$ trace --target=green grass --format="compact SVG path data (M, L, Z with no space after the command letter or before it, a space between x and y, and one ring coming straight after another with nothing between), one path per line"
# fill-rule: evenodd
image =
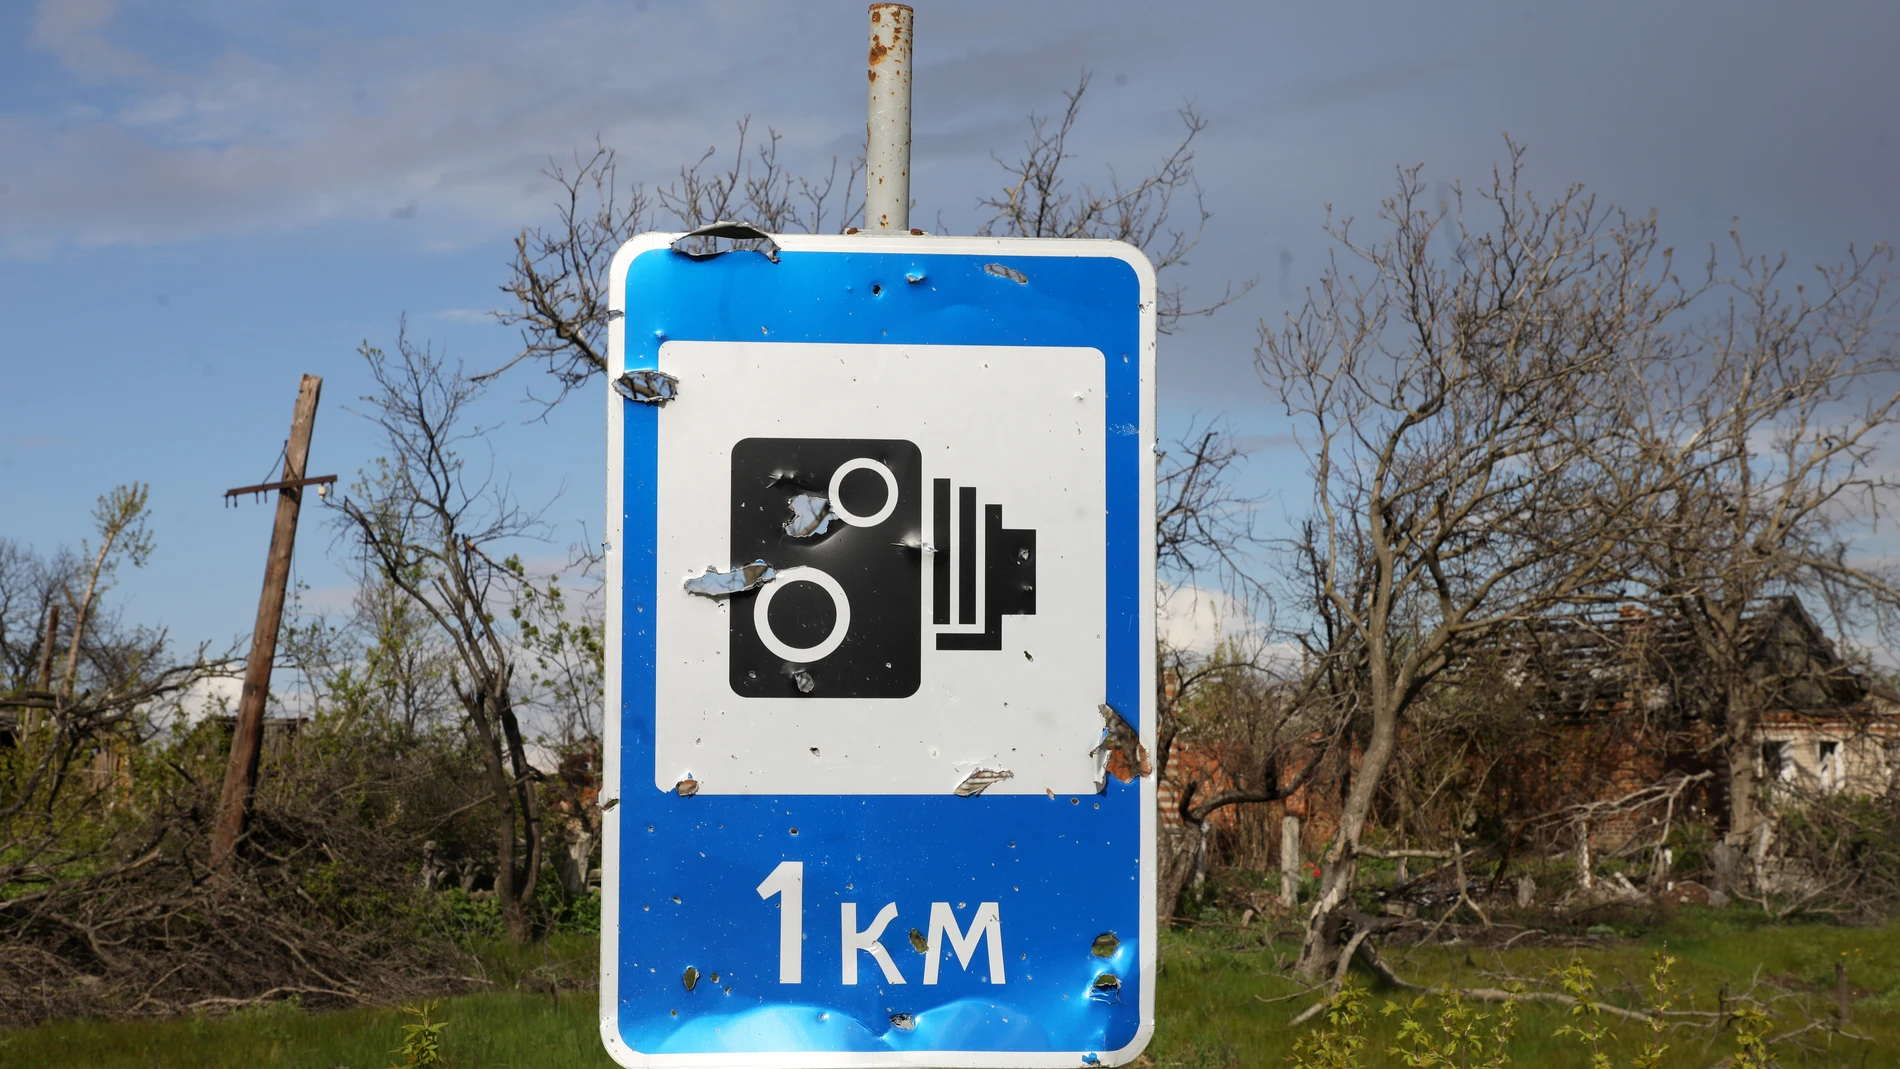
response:
M1517 948L1502 952L1449 945L1386 952L1387 961L1400 976L1417 983L1499 988L1507 975L1542 981L1574 955L1596 972L1604 1000L1640 1009L1653 954L1663 949L1680 960L1674 970L1677 1008L1713 1010L1724 990L1732 999L1760 976L1760 996L1794 993L1776 1007L1774 1035L1832 1012L1836 961L1846 964L1852 993L1850 1029L1873 1040L1861 1043L1820 1031L1811 1034L1814 1050L1776 1049L1782 1065L1900 1067L1900 926L1849 928L1821 925L1763 926L1755 915L1688 910L1659 930L1591 949ZM1156 1066L1189 1069L1285 1065L1299 1033L1287 1024L1312 998L1265 1004L1258 1000L1294 994L1304 988L1276 966L1298 951L1293 943L1264 944L1250 933L1207 928L1197 933L1170 933L1164 940L1156 1038L1148 1053ZM1590 1056L1575 1038L1554 1034L1571 1019L1568 1007L1527 1002L1510 1051L1515 1065L1589 1067ZM1664 1066L1709 1066L1733 1052L1727 1036L1699 1029L1671 1031ZM1385 1054L1397 1036L1398 1019L1379 1012L1386 1002L1409 1003L1412 993L1374 991L1368 1011L1367 1066L1400 1065ZM1641 1022L1606 1019L1618 1041L1604 1046L1617 1066L1627 1065L1648 1035ZM1422 1015L1435 1020L1436 1007L1429 1005Z
M1679 1004L1712 1009L1721 990L1739 994L1756 974L1796 993L1811 1013L1824 1014L1832 1004L1835 962L1846 962L1853 991L1852 1029L1875 1040L1866 1044L1816 1031L1816 1050L1779 1050L1782 1065L1900 1067L1900 927L1764 926L1748 914L1687 911L1658 931L1575 953L1598 974L1607 998L1628 1005L1626 983L1641 988L1653 953L1664 945L1678 958ZM132 1069L185 1066L219 1069L382 1069L393 1064L404 1018L396 1008L314 1013L282 1004L213 1017L123 1022L66 1021L0 1034L0 1065ZM1279 966L1295 950L1290 942L1265 943L1256 932L1211 928L1165 935L1156 1036L1144 1060L1158 1069L1224 1069L1284 1065L1297 1034L1286 1022L1310 1001L1260 1002L1302 990ZM598 1044L594 992L548 987L547 980L592 972L592 942L566 936L543 947L489 952L485 959L496 989L445 1001L437 1016L450 1022L443 1035L448 1064L456 1069L605 1067L611 1065ZM1501 953L1455 946L1387 953L1399 974L1421 982L1497 986L1500 972L1538 978L1569 960L1571 950L1517 947ZM1587 1066L1590 1059L1574 1038L1552 1035L1569 1018L1561 1006L1527 1005L1512 1058L1521 1066ZM1710 1066L1730 1052L1725 1037L1699 1030L1674 1032L1663 1065ZM1375 991L1369 1009L1368 1065L1397 1064L1383 1053L1397 1033L1397 1020L1380 1014L1381 1004L1402 995ZM1616 1066L1626 1065L1644 1034L1638 1022L1612 1021L1619 1040L1609 1048ZM1799 1022L1790 1002L1777 1013L1777 1033Z

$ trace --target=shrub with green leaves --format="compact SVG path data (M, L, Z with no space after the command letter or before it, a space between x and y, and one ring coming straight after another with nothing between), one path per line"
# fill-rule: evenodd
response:
M1421 1018L1429 1002L1422 994L1405 1007L1390 1001L1382 1008L1385 1015L1402 1014L1397 1044L1387 1050L1404 1065L1416 1069L1500 1069L1510 1063L1505 1049L1516 1029L1519 1007L1515 997L1505 1000L1495 1012L1479 1012L1456 991L1440 995L1435 1029Z
M441 1053L441 1035L448 1022L435 1020L433 1016L439 1007L439 1000L428 1000L417 1005L404 1007L403 1012L416 1018L416 1022L403 1025L404 1035L400 1046L391 1052L404 1059L391 1069L417 1069L447 1065Z
M1367 991L1349 977L1325 1003L1324 1023L1298 1039L1288 1062L1296 1069L1360 1069L1374 1065L1397 1065L1415 1069L1503 1069L1511 1064L1509 1049L1519 1030L1522 1001L1529 997L1552 998L1556 993L1532 995L1516 984L1506 990L1495 1009L1480 1010L1465 991L1440 989L1413 997L1409 1002L1387 1001L1381 1008L1382 1016L1399 1018L1395 1043L1385 1049L1394 1061L1378 1062L1367 1059ZM1599 995L1597 973L1575 956L1550 976L1570 1007L1550 1038L1571 1037L1584 1048L1591 1069L1620 1069L1611 1052L1621 1046L1608 1021L1612 1015L1637 1016L1629 1010L1610 1011ZM1665 1061L1670 1013L1676 1004L1675 957L1659 950L1650 961L1647 1002L1641 1015L1650 1034L1628 1062L1628 1069L1660 1069L1677 1063ZM1770 1015L1758 1005L1743 1000L1719 1023L1732 1029L1736 1053L1727 1064L1733 1069L1767 1069L1775 1063L1769 1053Z

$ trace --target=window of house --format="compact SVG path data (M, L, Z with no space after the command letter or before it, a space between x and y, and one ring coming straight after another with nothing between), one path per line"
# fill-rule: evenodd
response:
M1765 783L1786 782L1792 778L1794 767L1791 750L1793 744L1783 741L1769 741L1761 744L1760 780Z
M1842 785L1842 756L1839 741L1820 741L1816 743L1817 773L1820 789L1825 792L1838 791Z

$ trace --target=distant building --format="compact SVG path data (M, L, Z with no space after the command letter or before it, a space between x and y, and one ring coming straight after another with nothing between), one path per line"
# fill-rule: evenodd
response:
M1548 724L1535 746L1488 772L1489 802L1518 822L1537 822L1554 838L1585 836L1592 851L1619 852L1655 839L1664 818L1718 824L1727 811L1728 778L1717 711L1708 707L1716 692L1682 625L1630 606L1613 612L1548 618L1471 658L1453 674L1504 707ZM1775 808L1815 794L1887 792L1900 780L1900 693L1847 662L1798 598L1768 598L1746 616L1742 637L1747 685L1754 695L1755 771L1772 822ZM1355 749L1342 767L1332 760L1287 801L1220 810L1201 829L1187 826L1181 808L1236 784L1223 758L1186 735L1178 738L1157 791L1162 835L1195 834L1195 870L1204 872L1209 852L1265 872L1280 867L1282 829L1300 828L1299 856L1315 858L1331 838L1346 786L1360 761ZM1319 738L1296 739L1278 765L1283 779L1294 775ZM1672 796L1657 787L1673 782L1687 784Z

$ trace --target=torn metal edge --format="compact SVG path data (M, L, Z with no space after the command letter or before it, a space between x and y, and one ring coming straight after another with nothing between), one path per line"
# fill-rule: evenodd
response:
M791 680L800 694L809 694L814 692L816 688L816 682L806 665L787 662L782 667L782 672Z
M1004 264L992 262L984 265L983 270L990 275L1006 279L1019 284L1027 284L1028 278L1022 271Z
M839 519L825 495L806 491L794 496L788 503L788 517L781 528L788 537L800 539L815 538L826 534L831 523Z
M718 599L754 590L776 579L777 572L761 559L725 572L719 571L716 566L708 565L704 574L687 578L681 586L689 594Z
M681 244L696 238L725 238L731 240L762 240L766 246L761 252L773 263L779 262L780 246L771 234L751 224L737 221L716 221L677 236L670 244L673 251L699 259L721 254L717 253L704 254L689 252L680 248Z
M1002 781L1014 778L1014 774L1011 770L978 768L970 773L955 789L955 794L960 797L971 797L979 795L988 788Z
M1094 785L1098 793L1105 789L1108 776L1112 773L1119 782L1128 783L1138 778L1152 776L1153 768L1148 752L1133 724L1110 705L1102 703L1097 708L1104 721L1103 735L1097 746L1090 753L1095 762ZM1119 756L1121 768L1110 767Z
M662 405L679 397L678 380L675 376L653 369L637 369L627 371L613 381L614 388L620 395L628 400L647 404Z

